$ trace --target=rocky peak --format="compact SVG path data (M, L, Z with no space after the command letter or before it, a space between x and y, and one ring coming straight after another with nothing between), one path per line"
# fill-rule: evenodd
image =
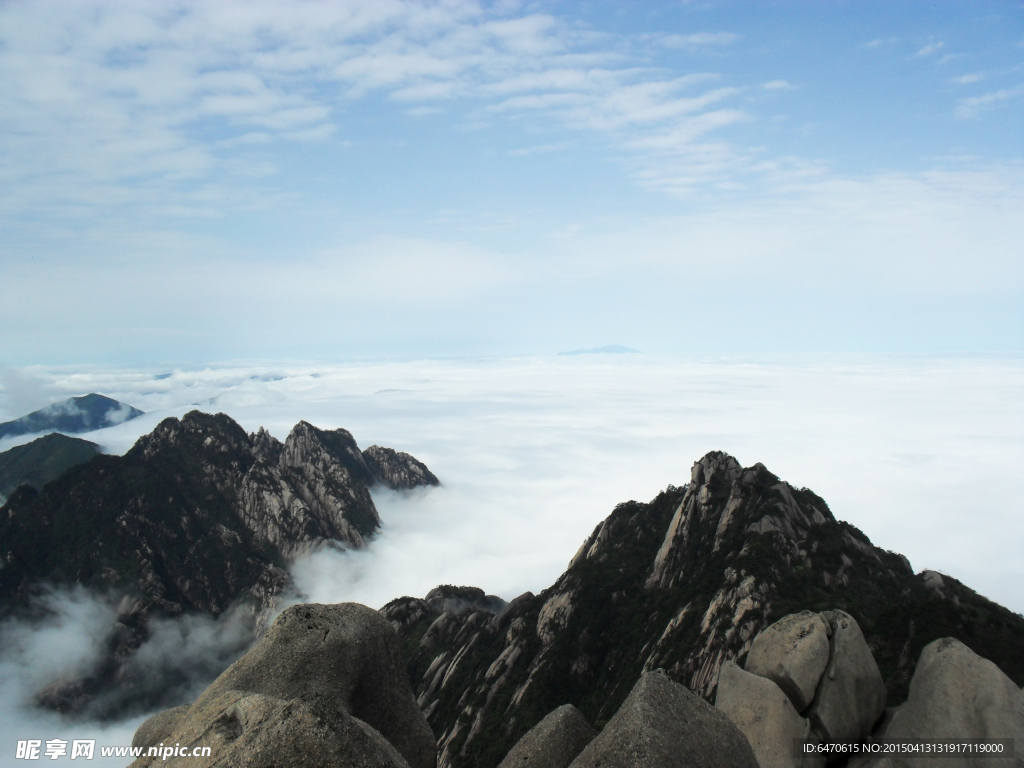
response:
M315 467L321 470L336 464L346 469L354 479L368 486L373 484L374 480L351 433L344 429L322 430L304 421L300 421L291 431L285 441L280 460L282 468L298 468Z
M175 616L192 611L217 615L238 604L248 607L257 628L272 612L278 595L292 584L286 568L297 556L323 546L362 548L379 528L380 520L367 486L374 481L351 434L344 430L322 430L300 421L283 444L263 429L250 436L228 416L191 411L182 418L167 418L123 456L101 456L46 485L40 494L14 493L0 518L0 614L26 608L38 583L75 584L125 596L118 622L129 630L113 655L123 658L145 639L150 616ZM97 695L116 675L117 663L110 661L107 678L94 680L84 687ZM59 691L50 697L56 708L68 707L68 696ZM143 691L147 697L161 692Z
M278 464L283 450L283 444L269 433L264 427L260 427L256 433L249 434L255 455L267 463L273 465Z
M854 618L875 657L891 702L905 699L914 658L923 646L937 637L956 635L980 654L994 660L1019 684L1024 681L1024 619L978 596L948 576L914 575L905 557L877 548L856 527L836 520L826 503L812 491L783 482L760 463L744 468L732 457L716 451L696 462L685 487L670 486L649 503L619 503L584 542L561 577L542 593L518 597L494 617L479 611L437 616L428 603L407 598L383 609L406 642L411 683L440 743L439 768L494 766L519 738L555 708L569 702L599 728L614 714L639 677L659 669L708 700L714 697L723 665L734 660L742 664L758 634L778 618L805 610L820 613L837 609Z
M394 490L404 490L419 486L436 486L441 483L424 464L409 454L374 445L366 449L362 454L367 466L376 482Z
M499 613L506 605L506 601L496 595L487 595L482 589L475 587L441 585L431 590L425 597L425 602L432 606L439 614L444 612L459 613L466 611L483 611L495 614Z

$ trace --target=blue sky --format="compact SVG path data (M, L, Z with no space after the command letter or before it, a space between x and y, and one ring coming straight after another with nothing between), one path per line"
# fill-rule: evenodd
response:
M0 364L200 362L244 358L354 359L360 357L534 354L619 342L654 354L738 357L826 353L1019 354L1024 347L1024 10L1020 2L385 3L4 3L0 8Z

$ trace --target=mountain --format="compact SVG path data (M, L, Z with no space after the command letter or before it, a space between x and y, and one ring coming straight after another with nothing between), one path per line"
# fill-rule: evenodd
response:
M40 490L21 485L0 512L0 616L28 608L40 585L81 585L99 593L123 595L117 620L131 632L122 632L111 654L123 659L146 638L149 619L198 612L218 616L237 603L247 606L257 624L271 612L277 596L292 586L286 567L295 557L325 545L361 549L379 528L380 520L368 488L378 482L349 431L321 430L303 421L296 425L282 444L264 429L250 435L225 414L210 415L193 410L181 419L167 418L123 456L102 455L72 469ZM66 695L57 691L49 700L57 708L75 708ZM97 689L110 682L115 669L94 685Z
M420 486L436 486L441 483L424 464L409 454L374 445L363 451L363 457L368 467L378 482L393 490L405 490Z
M71 437L58 433L53 433L0 453L0 498L8 496L21 484L26 483L39 490L47 483L62 475L69 468L88 461L100 452L98 445L89 441Z
M583 348L557 353L561 355L606 354L640 353L637 350L620 345L607 345L602 347L590 348Z
M439 742L439 768L493 768L525 732L561 704L572 704L599 730L614 714L644 672L660 669L706 699L713 700L722 666L728 660L744 661L756 635L779 618L800 611L842 610L856 618L883 675L890 706L905 701L913 668L924 646L940 637L954 637L980 656L996 663L1018 686L1024 683L1024 618L974 593L955 579L929 571L915 575L906 557L877 548L856 527L835 519L824 500L808 489L790 486L759 464L744 469L732 456L713 451L694 464L688 485L668 488L649 503L622 503L587 538L563 575L540 595L524 594L497 611L475 604L451 612L414 597L399 598L382 609L403 640L411 684Z
M13 421L0 423L0 438L50 431L69 433L81 433L119 424L142 415L144 412L105 396L94 393L52 404Z

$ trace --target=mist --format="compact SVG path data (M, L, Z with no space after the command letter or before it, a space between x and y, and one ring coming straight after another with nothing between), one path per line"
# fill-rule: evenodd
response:
M907 555L916 571L929 568L954 576L981 594L1019 612L1024 611L1019 585L1024 577L1024 479L1018 470L1024 460L1024 363L1019 360L897 359L798 360L782 363L673 360L640 355L586 355L496 360L369 362L330 366L289 363L188 368L55 370L33 369L29 373L55 397L97 391L148 412L140 418L81 436L120 454L164 418L199 410L228 413L250 432L264 426L280 440L302 418L321 428L346 427L362 448L377 444L409 452L427 464L443 485L406 492L372 491L384 526L363 551L322 550L295 563L292 574L304 600L318 602L358 601L377 608L402 595L423 596L437 584L474 585L508 600L528 590L538 592L555 581L586 536L620 501L652 499L665 485L687 483L691 464L710 450L726 450L746 466L759 462L793 486L811 488L826 500L836 517L858 526L876 545ZM101 729L31 709L32 686L45 684L45 646L63 658L87 665L110 606L94 595L92 612L81 609L83 597L66 597L58 624L18 625L19 651L4 655L4 742ZM220 623L194 617L185 623L167 621L136 659L157 680L176 680L180 697L187 700L244 648L247 638L226 616ZM106 744L128 744L138 718L102 730Z

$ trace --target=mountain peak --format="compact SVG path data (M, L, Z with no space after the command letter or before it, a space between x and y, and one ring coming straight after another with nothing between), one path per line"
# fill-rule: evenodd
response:
M0 424L0 438L43 432L54 431L72 434L92 431L119 424L143 415L143 411L100 394L93 393L82 396L74 397L52 404L12 421Z

